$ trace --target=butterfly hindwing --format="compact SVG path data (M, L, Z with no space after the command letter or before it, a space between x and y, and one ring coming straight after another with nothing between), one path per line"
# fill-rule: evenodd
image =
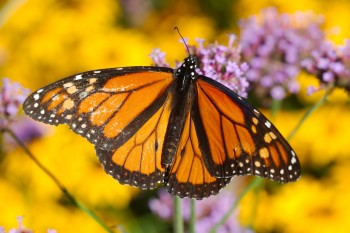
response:
M201 143L202 149L206 154L210 154L205 161L210 174L216 177L230 177L238 175L255 175L260 176L281 182L295 181L300 175L300 167L299 162L294 152L287 142L274 126L269 122L263 114L244 101L242 98L224 86L204 76L200 76L196 83L198 98L198 111L200 115L200 120L196 122L198 128L202 128L205 136Z
M205 159L203 154L199 147L198 133L195 127L195 123L192 115L189 113L186 119L184 127L181 134L179 146L173 161L172 165L169 170L166 179L168 191L173 194L182 197L188 197L200 199L217 194L232 178L216 178L210 174L204 161Z
M171 85L173 81L172 69L152 67L128 67L124 68L119 68L90 71L75 75L54 83L38 90L28 97L24 104L24 111L34 119L49 124L68 124L73 131L83 136L98 147L107 150L113 150L124 144L163 104L168 94Z

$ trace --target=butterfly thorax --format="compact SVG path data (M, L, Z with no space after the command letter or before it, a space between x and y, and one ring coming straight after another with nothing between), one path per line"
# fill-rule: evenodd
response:
M195 56L190 55L189 57L185 58L184 62L179 68L175 70L174 76L182 81L180 86L179 92L185 92L187 84L188 85L191 81L196 79L198 75L196 71L197 65L197 60Z
M184 62L174 73L175 79L171 92L172 100L172 109L165 137L163 149L162 164L166 166L171 165L173 161L175 155L179 149L179 143L183 128L188 115L191 111L195 94L194 95L195 90L194 89L195 87L194 82L198 75L195 70L197 66L197 61L194 56L190 56L186 58Z

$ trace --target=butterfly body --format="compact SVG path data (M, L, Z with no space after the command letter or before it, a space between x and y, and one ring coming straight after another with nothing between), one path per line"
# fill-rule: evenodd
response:
M123 184L127 184L144 189L156 188L159 183L166 183L168 191L181 197L189 197L199 199L215 194L230 181L232 177L239 175L255 175L281 182L296 181L300 175L300 165L295 153L283 137L262 113L249 104L245 100L223 85L196 72L197 62L195 57L189 56L177 70L163 67L127 67L90 71L77 74L49 85L31 94L24 103L24 111L35 120L50 124L68 124L73 131L81 135L95 145L96 153L105 171Z
M192 74L196 74L195 70L196 66L196 62L194 57L189 57L180 68L175 71L174 74L175 80L171 89L171 97L172 101L171 106L171 111L168 125L165 136L165 143L163 148L162 165L166 166L170 166L177 151L179 147L180 137L188 114L192 111L192 107L195 95L194 85L194 81L196 77ZM185 69L186 65L190 68Z

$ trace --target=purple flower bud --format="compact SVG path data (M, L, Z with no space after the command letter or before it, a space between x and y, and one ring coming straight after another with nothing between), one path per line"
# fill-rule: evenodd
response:
M324 74L323 72L322 80L325 82L332 82L334 79L334 74L331 72L325 72Z
M314 68L314 64L312 60L313 59L307 58L301 61L301 67L302 67L308 71L309 72L313 72Z
M294 94L298 93L300 89L300 85L297 81L293 81L293 82L288 83L288 89L290 93L294 93Z
M274 86L271 90L271 94L272 98L278 100L283 100L281 99L285 98L286 93L285 92L284 88L283 88L279 86Z
M328 60L330 59L325 58L321 58L317 61L317 65L316 65L318 69L328 69L330 61Z
M334 62L329 65L330 70L334 71L335 73L339 74L345 71L345 67L344 64L343 64L340 62Z

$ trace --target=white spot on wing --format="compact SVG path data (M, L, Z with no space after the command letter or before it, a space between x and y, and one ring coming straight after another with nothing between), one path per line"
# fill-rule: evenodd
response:
M74 85L73 84L72 82L68 82L70 83L66 83L62 86L65 88L68 88Z
M266 121L265 124L269 129L271 127L271 123L268 121Z
M35 94L34 97L35 100L38 100L40 96L39 94Z
M84 91L80 93L79 94L79 98L81 99L85 98L88 94L89 93Z
M82 75L80 74L75 76L74 80L78 80L82 79Z

